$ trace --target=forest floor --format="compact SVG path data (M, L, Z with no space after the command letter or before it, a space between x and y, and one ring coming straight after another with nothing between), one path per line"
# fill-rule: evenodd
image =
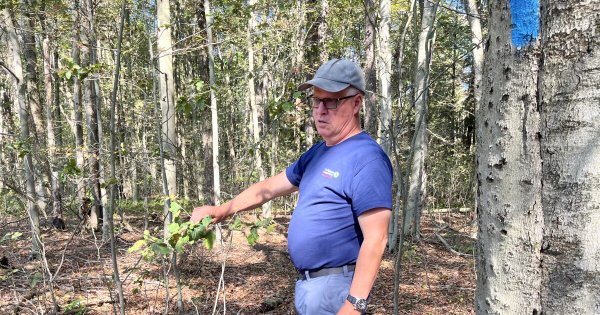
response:
M275 215L277 227L273 233L261 232L257 244L249 246L243 231L236 231L224 236L224 245L219 245L209 251L197 245L178 258L185 314L294 314L293 298L295 273L287 252L286 237L289 215ZM474 242L469 216L461 213L425 214L422 224L422 236L420 242L405 246L401 267L399 307L401 314L474 314L473 303L475 283ZM70 228L63 232L52 229L46 223L42 231L49 268L55 275L53 292L62 314L114 314L116 296L113 289L110 246L104 244L89 231L74 232L77 222L68 222ZM28 261L30 249L27 218L2 217L0 221L0 237L18 231L24 234L17 239L0 241L0 257L5 256L10 267L0 269L0 314L37 314L50 313L52 302L42 261ZM130 254L126 251L142 234L142 218L126 217L129 229L119 229L117 246L120 276L124 284L127 314L165 314L166 297L163 264L142 260L137 253ZM386 252L379 275L372 292L368 314L392 314L394 307L394 255ZM169 304L167 314L176 314L177 291L172 271L168 283ZM466 255L451 252L448 247Z

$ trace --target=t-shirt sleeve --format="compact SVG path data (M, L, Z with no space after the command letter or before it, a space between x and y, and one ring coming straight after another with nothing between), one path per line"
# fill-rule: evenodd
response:
M286 168L286 175L291 184L292 184L297 187L299 187L302 177L303 171L300 164L300 159L296 160L296 161Z
M388 159L378 158L367 163L357 172L352 181L351 187L352 195L352 209L357 217L369 210L377 208L383 208L392 209L392 181L393 173L391 165Z

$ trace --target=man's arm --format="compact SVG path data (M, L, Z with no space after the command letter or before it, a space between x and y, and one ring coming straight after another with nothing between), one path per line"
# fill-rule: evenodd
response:
M363 234L364 239L359 252L354 275L349 294L355 297L365 299L368 297L376 278L387 242L388 225L390 220L391 210L384 208L377 208L367 211L358 217L359 224ZM346 301L340 310L338 311L338 315L343 314L359 314L350 302Z
M271 200L277 197L289 194L298 190L299 188L290 183L284 171L274 176L252 185L228 202L217 206L203 206L194 209L190 220L194 222L198 222L208 215L213 216L213 222L219 222L236 212L254 209Z

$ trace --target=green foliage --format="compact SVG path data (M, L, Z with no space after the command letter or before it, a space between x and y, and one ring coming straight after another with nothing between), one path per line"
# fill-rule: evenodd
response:
M89 75L94 74L100 73L108 68L107 64L103 63L97 63L84 67L78 64L76 64L72 58L69 57L64 59L63 63L63 67L60 68L57 73L59 77L69 82L76 76L80 81L86 79Z
M246 223L241 220L239 216L237 216L232 224L229 225L230 230L235 230L242 231L248 228L248 232L246 234L246 238L249 245L255 245L259 238L259 230L264 229L268 233L272 233L275 229L276 225L270 217L264 218L251 223Z
M87 313L88 309L81 303L81 299L77 298L65 306L64 311L67 314L71 314L82 315Z
M182 254L186 246L194 244L201 241L205 248L212 249L216 237L214 231L208 228L213 219L207 215L201 222L197 224L190 221L183 221L180 216L182 209L181 205L175 201L171 201L170 209L169 210L172 216L172 222L167 227L167 235L164 239L153 236L148 230L144 230L143 238L134 243L128 250L129 253L141 251L143 257L147 260L153 260L156 256L165 258L174 252ZM156 227L155 232L159 232Z
M13 241L17 239L21 236L22 236L22 233L17 231L17 232L10 233L10 232L5 234L0 240L0 244L6 241Z
M43 275L39 272L35 272L31 277L29 280L29 283L31 288L35 288L37 284L43 281Z

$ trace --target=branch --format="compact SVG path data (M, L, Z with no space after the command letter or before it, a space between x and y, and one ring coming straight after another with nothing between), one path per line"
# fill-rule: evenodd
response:
M0 62L0 66L1 66L11 75L12 75L17 82L18 83L20 83L20 81L19 79L13 71L5 64L1 61Z
M472 255L459 252L455 250L447 243L443 237L436 232L435 233L435 234L438 239L448 250L454 254L459 256L463 256L472 257Z

